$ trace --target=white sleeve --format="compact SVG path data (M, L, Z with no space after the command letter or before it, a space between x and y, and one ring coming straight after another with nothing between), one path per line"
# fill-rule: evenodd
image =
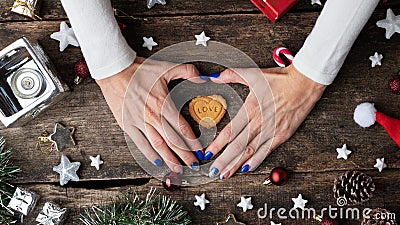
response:
M131 65L136 57L136 53L129 47L120 30L117 22L113 14L113 10L111 5L110 0L61 0L64 8L68 16L75 34L81 47L82 52L88 65L91 74L94 79L102 79L117 74Z
M380 0L327 0L327 1L312 31L306 40L303 46L293 60L293 64L298 71L318 83L328 85L332 83L344 62L347 55L355 40L367 22Z

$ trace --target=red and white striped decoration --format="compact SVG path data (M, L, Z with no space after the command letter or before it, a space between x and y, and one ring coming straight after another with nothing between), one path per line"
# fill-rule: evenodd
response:
M288 62L289 61L291 64L294 58L293 54L287 48L283 47L278 47L274 49L273 54L273 58L276 64L281 67L285 67L288 66L285 61L281 58L281 55L285 56Z

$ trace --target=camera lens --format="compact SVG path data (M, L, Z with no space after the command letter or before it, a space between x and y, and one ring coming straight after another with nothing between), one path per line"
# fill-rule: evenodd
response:
M34 80L30 77L24 77L21 82L21 85L24 90L32 90L30 89L34 88L35 84Z
M32 69L26 68L22 68L18 70L12 75L11 82L11 86L14 93L19 97L24 99L28 99L33 98L39 96L42 91L43 87L43 79L42 75L39 71Z

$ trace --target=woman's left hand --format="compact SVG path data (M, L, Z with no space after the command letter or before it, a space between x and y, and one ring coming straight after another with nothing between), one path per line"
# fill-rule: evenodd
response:
M190 126L177 109L169 94L168 85L169 82L176 79L187 79L194 82L204 82L199 77L199 73L193 64L176 64L168 62L141 58L137 57L134 63L123 71L113 76L97 81L107 102L117 121L120 126L128 135L136 145L131 151L134 156L140 151L154 166L154 168L163 166L164 163L173 171L179 173L183 173L183 168L178 157L188 166L195 170L199 170L199 162L194 153L202 155L202 146L198 141Z
M269 84L273 97L268 97L260 96L257 92L268 87L260 85L258 81L254 79L256 73L260 73L259 69L227 69L217 78L211 78L212 81L218 83L240 83L249 86L251 91L239 112L208 147L205 152L205 158L210 159L223 149L226 145L226 148L214 162L210 168L209 176L212 178L219 175L221 179L225 179L230 178L239 168L242 173L249 171L255 170L272 151L292 136L303 121L323 94L326 86L315 82L303 75L292 64L288 67L284 68L275 68L261 69L262 74ZM260 75L257 79L263 78Z

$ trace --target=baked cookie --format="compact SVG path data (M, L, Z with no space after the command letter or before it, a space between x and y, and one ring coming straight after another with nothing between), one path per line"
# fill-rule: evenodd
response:
M212 95L210 96L199 96L191 100L189 104L189 110L190 114L194 120L202 126L209 129L217 125L226 113L227 105L226 100L222 96L218 95Z

